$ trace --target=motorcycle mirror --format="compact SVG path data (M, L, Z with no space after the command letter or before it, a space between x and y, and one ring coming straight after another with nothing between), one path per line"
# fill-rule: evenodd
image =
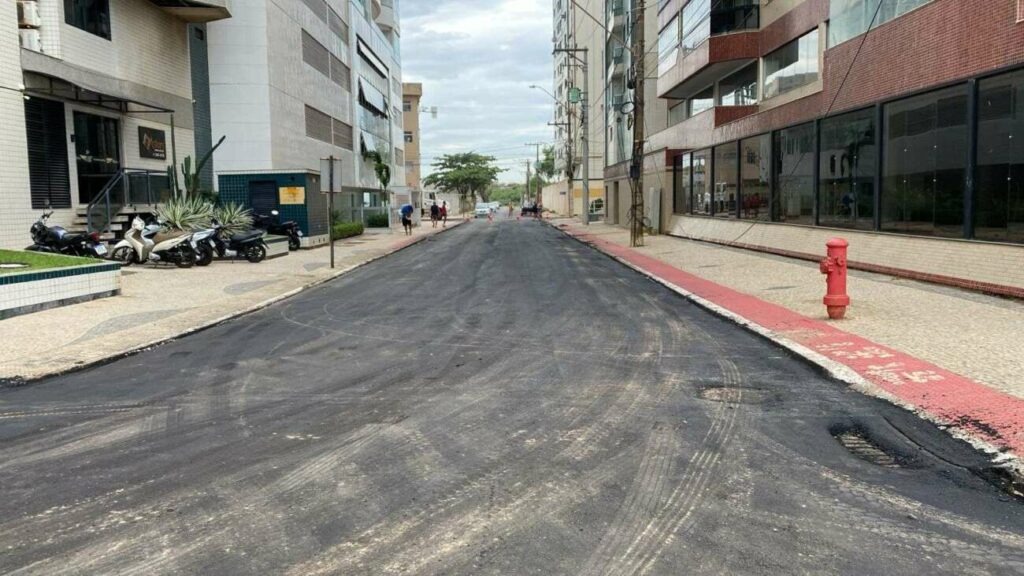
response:
M272 210L271 213L273 216L277 216L279 215L279 211L275 209L276 210Z

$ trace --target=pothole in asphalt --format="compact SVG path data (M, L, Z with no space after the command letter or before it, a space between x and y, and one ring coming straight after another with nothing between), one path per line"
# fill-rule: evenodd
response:
M752 388L717 386L702 388L699 393L700 398L711 401L735 404L760 404L765 402L769 397L769 393L764 390Z
M854 431L847 431L838 434L835 436L842 446L846 448L850 453L866 461L876 465L888 468L896 468L900 467L899 463L893 456L877 445L860 432Z

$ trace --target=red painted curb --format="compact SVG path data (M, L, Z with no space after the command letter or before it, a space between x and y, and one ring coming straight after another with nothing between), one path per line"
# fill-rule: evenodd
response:
M844 366L898 400L934 419L957 429L996 448L1024 456L1024 400L998 391L920 359L841 330L826 322L807 317L780 306L717 284L630 249L573 229L562 229L567 233L660 279Z

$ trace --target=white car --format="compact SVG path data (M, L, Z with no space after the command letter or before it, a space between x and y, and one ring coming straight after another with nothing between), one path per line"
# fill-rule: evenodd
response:
M475 207L475 211L474 213L476 218L483 217L487 217L491 212L491 208L489 204L485 203L478 203Z

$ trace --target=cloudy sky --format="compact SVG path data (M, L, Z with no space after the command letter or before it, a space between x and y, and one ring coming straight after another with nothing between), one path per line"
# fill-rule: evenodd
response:
M525 180L525 159L534 157L536 148L523 145L532 142L552 143L552 98L543 92L528 88L533 83L552 90L552 0L401 0L403 77L406 82L421 82L424 86L423 106L439 108L436 121L428 114L421 114L421 152L425 175L430 171L428 165L442 154L472 150L497 157L499 166L510 169L499 178L503 181Z

